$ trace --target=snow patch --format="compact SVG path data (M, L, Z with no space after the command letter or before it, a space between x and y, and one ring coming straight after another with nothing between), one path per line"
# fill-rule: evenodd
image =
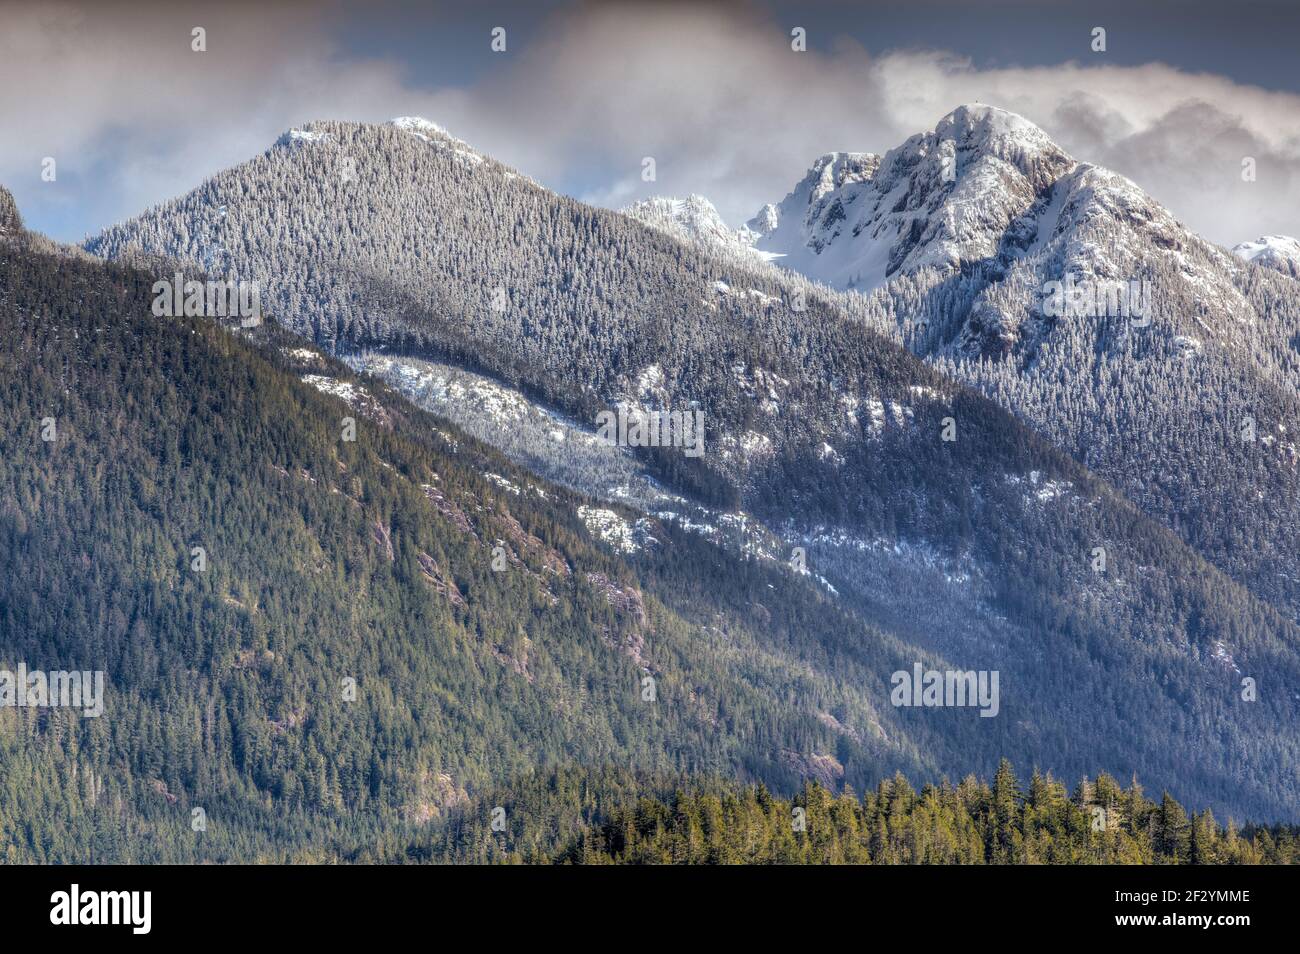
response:
M615 550L622 553L634 553L642 548L631 524L613 510L580 505L577 510L579 517L591 533Z
M343 381L323 375L315 374L303 375L302 380L322 392L342 399L350 405L363 398L371 397L363 388L350 381Z

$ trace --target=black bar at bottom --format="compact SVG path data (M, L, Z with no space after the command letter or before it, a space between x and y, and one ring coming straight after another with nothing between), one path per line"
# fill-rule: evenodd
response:
M494 941L627 931L668 942L690 924L693 941L709 936L731 943L751 936L761 940L779 926L865 929L871 924L910 924L926 942L973 939L992 929L1042 929L1074 939L1101 935L1185 939L1194 934L1229 942L1260 928L1278 931L1294 926L1293 869L1256 867L1078 867L922 868L918 867L667 869L372 867L15 867L0 868L0 903L8 942L30 937L82 941L109 936L127 944L200 940L209 943L271 939L373 942L396 931L443 933L458 926L489 931Z

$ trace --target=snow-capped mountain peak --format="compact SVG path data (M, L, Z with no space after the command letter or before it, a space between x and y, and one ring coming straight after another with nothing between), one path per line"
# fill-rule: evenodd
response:
M1289 236L1277 235L1267 235L1252 241L1241 243L1233 247L1232 252L1238 257L1253 264L1269 268L1294 278L1300 278L1300 240Z
M1113 308L1143 327L1154 322L1171 335L1200 340L1207 335L1236 340L1249 335L1249 323L1224 317L1251 313L1235 280L1241 262L1189 230L1136 183L1109 170L1071 157L1034 123L1006 110L976 103L955 108L930 130L913 136L881 156L842 152L820 156L781 203L764 206L748 224L755 247L778 265L836 289L884 295L874 307L890 311L889 300L915 297L946 282L967 304L913 320L925 330L910 344L926 353L953 348L964 354L990 356L1017 352L1029 357L1062 316L1046 290L1068 281L1081 283L1099 309L1122 289L1135 300ZM1275 236L1237 247L1237 255L1293 276L1300 272L1300 248L1294 240Z
M281 135L275 142L276 147L304 145L329 140L329 134L312 128L313 124L309 123L304 126L291 128Z
M764 206L747 224L747 228L764 237L780 229L782 223L816 221L823 198L844 186L869 181L879 166L880 158L869 153L832 152L819 157L802 179L780 204Z
M1039 127L1014 113L981 104L962 105L941 119L932 131L916 135L881 157L865 153L837 152L821 156L781 204L764 207L747 225L759 236L754 246L782 260L780 264L835 287L870 290L896 274L925 266L946 267L995 255L1005 232L1060 176L1076 165Z
M703 196L692 194L684 199L669 197L654 197L633 203L620 211L654 228L707 249L733 255L738 253L748 260L762 257L752 247L757 235L748 227L731 229L711 202Z
M672 197L654 197L631 204L622 210L623 214L629 215L655 227L694 239L730 238L734 233L725 223L714 205L706 197L692 194L683 199Z
M1033 175L1036 166L1044 159L1054 160L1065 154L1036 124L1013 112L982 104L968 104L956 108L940 120L932 133L924 133L913 137L898 150L902 154L916 151L916 146L929 146L942 152L942 143L952 143L960 165L965 161L976 161L984 157L993 157L1013 165L1026 175Z
M453 135L440 125L422 117L397 117L390 121L389 125L409 133L434 148L448 152L457 163L467 168L482 165L488 158L465 141Z
M405 117L397 117L390 121L390 125L425 137L435 136L457 142L463 142L450 134L445 128L434 122L425 118L416 116L407 116Z

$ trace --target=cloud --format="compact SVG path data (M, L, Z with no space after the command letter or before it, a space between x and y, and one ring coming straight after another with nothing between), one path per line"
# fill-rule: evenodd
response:
M0 180L12 185L28 219L68 229L97 227L192 187L212 172L264 150L285 127L313 118L382 119L405 113L426 114L473 144L561 191L615 208L646 195L700 193L710 197L733 225L786 194L818 154L833 150L883 152L928 127L959 103L981 101L1013 110L1036 122L1076 158L1108 166L1138 182L1191 227L1226 245L1269 232L1300 233L1300 98L1166 65L1109 66L1092 61L1027 68L980 68L949 52L912 49L874 56L848 37L794 53L787 27L756 6L580 5L556 13L538 31L513 35L510 53L488 57L470 85L425 89L409 59L363 59L348 48L348 11L267 4L223 14L209 29L207 54L190 52L190 27L214 18L201 7L113 10L64 6L6 14L6 32L0 36L0 116L8 134L0 144ZM39 161L45 155L60 156L60 190L39 183ZM641 181L642 159L656 159L657 181ZM1256 159L1257 181L1242 182L1241 161Z
M304 4L215 7L201 4L136 5L55 3L4 9L0 56L0 180L9 185L34 228L48 221L63 238L78 238L76 229L97 228L196 186L204 177L266 149L290 124L337 115L379 118L373 111L405 95L398 64L354 59L340 62L338 45L329 37L329 17L304 16ZM44 157L56 160L56 182L42 182L40 172ZM206 52L192 50L192 29L206 29Z
M1300 231L1300 98L1158 64L1132 67L1067 63L1051 67L979 69L963 58L941 51L903 51L875 57L847 38L826 51L793 52L786 29L755 10L738 19L734 9L677 10L669 17L662 7L624 7L599 10L585 8L554 23L550 35L445 120L463 134L550 184L562 184L589 201L617 206L649 194L699 192L712 199L730 223L739 224L765 202L781 199L819 154L834 150L883 152L926 128L960 103L981 101L1013 110L1036 122L1078 159L1108 166L1138 182L1195 230L1228 245L1262 233ZM656 157L657 182L640 181L641 158ZM1240 164L1245 156L1256 158L1258 180L1243 183Z

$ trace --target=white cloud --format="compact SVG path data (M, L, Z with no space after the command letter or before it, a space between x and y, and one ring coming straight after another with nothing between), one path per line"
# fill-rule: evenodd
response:
M700 192L710 197L733 225L785 194L816 156L829 150L882 151L929 127L960 102L982 101L1013 110L1038 123L1076 158L1109 166L1138 182L1192 227L1225 245L1270 232L1300 233L1300 98L1157 64L1138 67L1073 64L1039 68L980 69L948 53L915 50L874 57L849 39L824 52L793 53L786 28L754 10L585 5L561 15L466 88L431 92L413 87L402 63L351 59L333 38L337 22L266 4L247 15L225 15L208 29L208 54L189 51L189 26L213 18L193 9L128 18L67 7L7 13L0 41L0 180L12 184L21 206L56 200L38 182L40 156L60 155L60 177L90 223L97 226L192 187L208 174L264 150L286 127L314 118L379 119L418 112L551 186L615 207L649 194ZM1241 181L1241 157L1257 159L1258 181ZM655 156L658 181L641 182L642 157Z
M262 152L291 124L338 115L370 119L386 118L385 103L400 102L406 93L397 63L340 59L326 31L328 20L303 16L299 7L273 5L224 9L196 3L149 8L58 3L4 9L0 48L0 180L11 187L29 222L48 217L101 226L196 186L205 176ZM40 180L41 160L48 155L57 161L57 182ZM206 53L191 50L191 29L206 28Z
M699 192L709 196L732 224L738 224L766 201L778 201L820 153L835 150L883 152L933 124L956 105L977 100L1010 109L1038 123L1076 158L1108 166L1135 180L1193 228L1228 245L1267 232L1300 232L1300 98L1158 64L1136 67L1067 64L1042 68L978 69L962 58L941 52L909 51L873 57L853 41L843 40L829 53L791 51L784 28L757 15L738 23L734 12L619 8L598 12L589 9L554 24L551 35L446 121L546 182L562 182L571 168L600 173L580 197L615 206L651 194ZM641 183L640 160L646 154L657 158L658 182ZM1258 181L1243 183L1240 160L1247 155L1257 159Z

